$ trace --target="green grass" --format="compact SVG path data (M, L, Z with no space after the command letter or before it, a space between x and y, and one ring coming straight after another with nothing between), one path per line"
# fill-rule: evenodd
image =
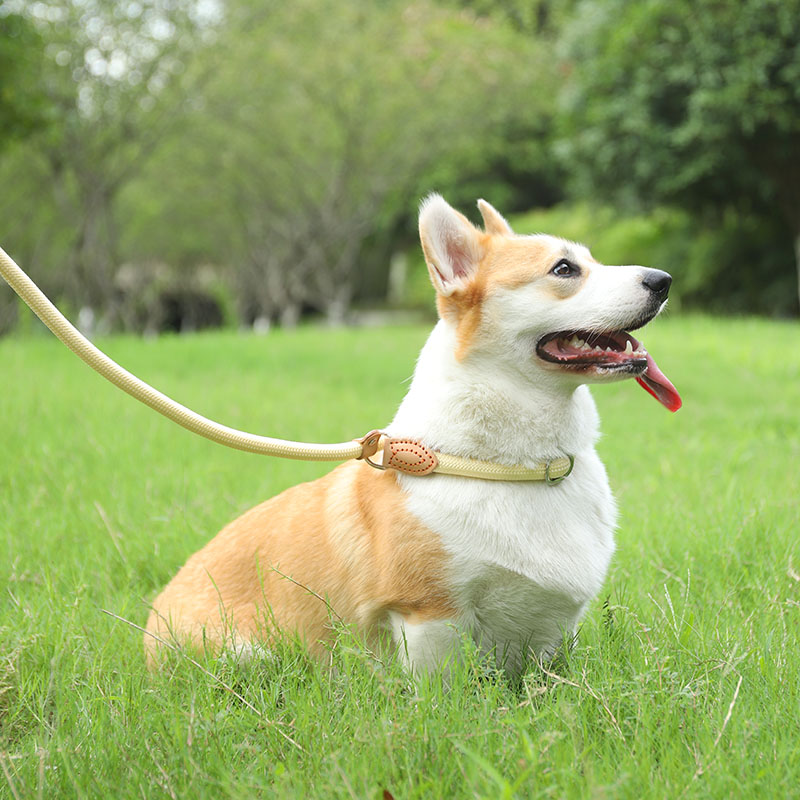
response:
M7 797L259 797L380 798L385 788L396 798L475 797L784 797L800 795L800 544L800 329L796 324L695 318L660 319L643 338L684 396L685 409L672 416L632 382L595 388L605 434L599 446L621 506L619 548L603 591L588 613L575 650L544 674L534 668L518 687L485 673L469 651L448 692L434 679L413 687L396 664L377 665L347 632L332 653L333 671L310 662L298 645L284 643L279 660L243 668L227 663L179 661L153 677L144 668L140 633L104 610L142 625L149 601L187 558L237 513L288 486L324 473L327 466L274 460L227 450L186 433L106 384L50 337L0 341L0 590L0 795ZM408 328L373 331L302 330L256 338L228 333L147 341L117 338L99 343L126 367L191 407L244 430L315 441L350 439L390 419L427 331Z

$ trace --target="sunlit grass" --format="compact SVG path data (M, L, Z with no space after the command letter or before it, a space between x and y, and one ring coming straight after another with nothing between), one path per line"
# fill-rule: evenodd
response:
M800 783L800 545L800 328L794 324L697 318L660 319L642 338L684 396L685 408L672 416L631 382L595 389L605 434L599 445L621 506L620 545L604 590L588 612L575 650L544 672L533 668L519 687L485 672L465 642L464 667L455 668L449 693L436 678L412 687L397 664L379 664L345 631L331 655L332 671L311 661L299 646L283 642L277 660L244 667L203 661L201 669L176 657L171 668L153 678L145 672L140 632L102 610L143 625L149 601L190 554L240 511L294 483L321 475L325 465L273 460L227 450L190 435L107 385L49 337L0 341L0 541L4 549L0 563L0 797L379 797L386 788L396 797L567 797L792 796ZM425 329L362 331L304 329L257 338L227 333L150 341L115 339L99 343L123 365L180 401L224 423L259 433L315 441L348 440L388 421L404 392Z

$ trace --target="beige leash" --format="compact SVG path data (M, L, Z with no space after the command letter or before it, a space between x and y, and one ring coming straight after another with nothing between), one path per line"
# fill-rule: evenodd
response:
M559 482L572 471L573 457L562 457L530 468L497 464L435 452L413 440L393 439L376 430L357 440L335 444L302 443L251 434L222 425L198 414L171 399L127 371L92 344L66 319L4 250L0 247L0 273L10 286L57 338L100 375L133 397L186 429L225 446L249 452L292 459L314 461L342 461L352 459L363 459L378 469L394 469L408 474L421 475L437 473L495 480ZM373 459L380 450L382 454L382 462Z

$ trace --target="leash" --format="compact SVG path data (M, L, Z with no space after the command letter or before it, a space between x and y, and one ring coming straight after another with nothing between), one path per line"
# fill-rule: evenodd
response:
M95 346L74 327L5 251L0 246L0 274L17 294L60 341L96 372L137 400L190 431L225 446L253 453L291 459L313 461L343 461L351 459L361 459L378 469L391 469L408 474L421 476L436 473L494 480L561 482L572 470L575 458L567 456L544 462L534 467L512 466L466 458L437 452L414 440L389 437L377 429L354 441L332 444L304 443L251 434L219 424L178 403L127 371Z

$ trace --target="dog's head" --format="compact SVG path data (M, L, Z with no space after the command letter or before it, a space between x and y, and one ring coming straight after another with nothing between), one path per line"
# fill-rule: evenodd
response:
M439 315L456 329L456 359L485 356L508 361L510 368L546 376L548 380L571 383L601 382L633 377L670 410L675 411L682 405L678 393L639 342L628 333L651 321L665 306L672 278L665 272L638 266L605 266L596 261L584 246L546 235L516 236L504 218L486 201L477 202L486 228L482 232L435 193L422 202L419 224L423 252L437 296Z

